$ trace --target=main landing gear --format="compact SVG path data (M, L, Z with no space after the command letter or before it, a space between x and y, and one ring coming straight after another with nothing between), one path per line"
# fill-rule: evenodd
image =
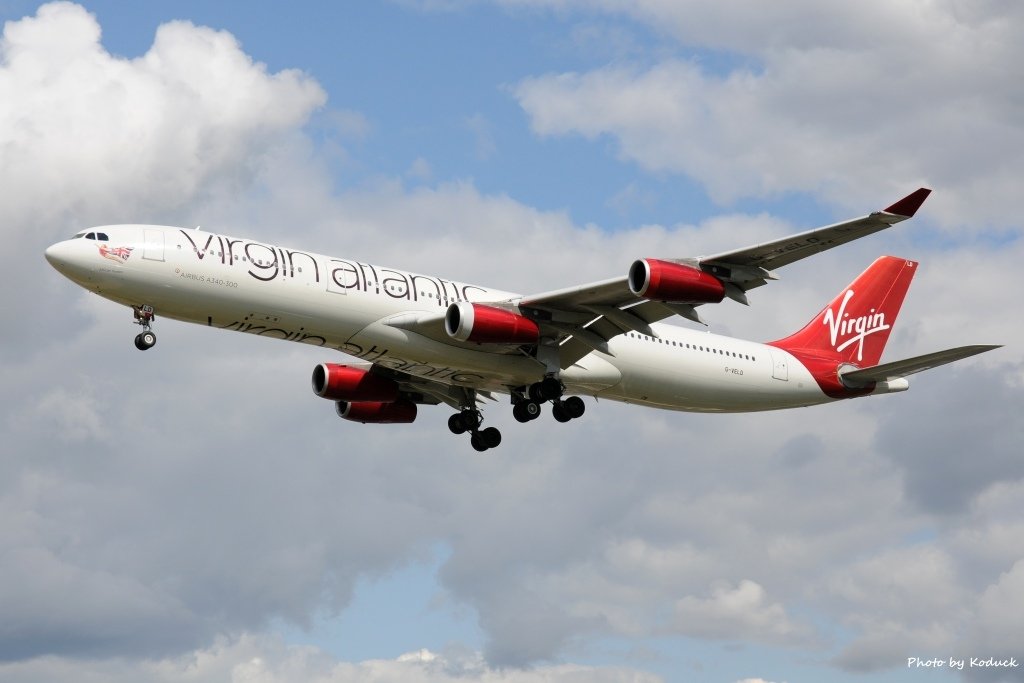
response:
M576 396L571 396L563 400L564 387L560 381L553 376L547 376L542 380L529 386L524 395L522 391L513 393L513 414L516 420L522 423L528 422L540 416L542 404L548 401L552 401L552 414L556 420L563 423L582 416L585 411L585 405L582 399Z
M539 382L512 392L513 415L518 422L525 423L540 417L542 404L550 401L552 405L552 414L557 421L563 423L582 416L585 411L585 403L579 396L571 396L563 399L564 387L560 381L553 376L548 376ZM449 430L455 434L470 433L472 447L480 452L497 447L501 442L502 437L500 431L495 427L481 428L483 420L481 412L475 408L475 395L471 393L459 412L450 416L448 422Z
M143 331L136 336L134 342L137 349L144 351L153 347L156 343L156 336L151 329L151 324L155 317L153 306L148 305L132 306L136 325L142 325Z
M483 420L481 412L474 408L464 407L460 412L451 416L448 421L448 427L453 434L461 434L468 431L471 435L471 444L476 451L481 452L498 446L501 442L501 433L497 428L491 427L480 429Z

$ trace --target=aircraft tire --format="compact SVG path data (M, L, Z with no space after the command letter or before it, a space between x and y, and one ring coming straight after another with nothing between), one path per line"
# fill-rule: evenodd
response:
M155 335L151 332L144 332L139 334L135 338L134 343L137 349L144 351L155 345L156 341Z
M540 406L536 401L521 401L514 406L513 410L513 414L516 420L521 423L525 423L531 421L539 416L541 411Z
M500 431L494 427L490 427L479 432L479 438L486 448L495 448L501 443L502 437Z
M457 435L463 433L468 430L462 418L462 413L457 413L450 416L448 420L448 427L451 432Z
M570 418L575 419L580 417L584 414L586 407L584 402L579 396L571 396L563 401L563 408Z
M540 382L542 395L548 400L554 401L561 397L563 390L561 382L553 377L546 377Z

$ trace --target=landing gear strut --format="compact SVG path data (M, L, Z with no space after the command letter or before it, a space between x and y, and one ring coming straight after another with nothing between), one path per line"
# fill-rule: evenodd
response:
M155 318L154 310L152 306L148 305L132 306L136 325L142 325L143 331L136 336L134 342L137 349L144 351L153 347L156 343L156 336L151 329L151 323Z

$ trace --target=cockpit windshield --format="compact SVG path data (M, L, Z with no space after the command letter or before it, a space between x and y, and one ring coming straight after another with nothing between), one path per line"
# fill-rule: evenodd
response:
M83 238L92 240L109 241L109 238L107 234L102 232L88 231L82 231L82 232L75 234L72 239L76 239Z

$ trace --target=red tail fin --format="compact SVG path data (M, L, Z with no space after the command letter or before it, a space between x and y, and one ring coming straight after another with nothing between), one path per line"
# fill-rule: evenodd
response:
M878 259L801 330L790 336L769 344L787 350L799 358L809 357L832 360L841 363L851 363L864 367L878 364L883 350L916 270L918 263L891 256L883 256Z

